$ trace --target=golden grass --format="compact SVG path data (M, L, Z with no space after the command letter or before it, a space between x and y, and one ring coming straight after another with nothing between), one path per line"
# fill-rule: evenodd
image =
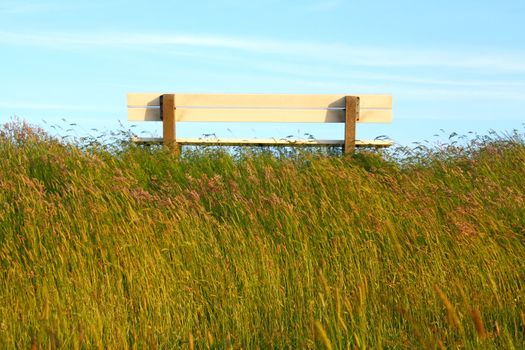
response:
M65 144L24 125L8 125L0 129L0 348L198 348L336 348L525 348L525 181L525 143L520 135L482 137L461 146L452 144L442 148L400 150L391 155L361 152L350 158L298 150L279 153L248 149L233 153L212 149L184 151L180 158L160 149L141 148L131 145Z

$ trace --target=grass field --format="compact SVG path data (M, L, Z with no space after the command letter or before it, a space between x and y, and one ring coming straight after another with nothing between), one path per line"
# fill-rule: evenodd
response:
M188 349L323 348L480 348L525 348L525 141L521 135L479 137L472 141L433 148L394 151L383 156L363 151L350 158L300 150L280 152L247 149L231 153L215 149L187 150L180 158L162 149L147 149L124 144L109 146L65 144L23 124L9 124L0 129L0 348L107 348Z

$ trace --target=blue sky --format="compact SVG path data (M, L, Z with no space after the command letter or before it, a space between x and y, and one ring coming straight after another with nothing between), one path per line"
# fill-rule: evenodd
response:
M525 0L475 1L420 1L266 0L254 1L228 0L204 1L124 1L0 0L0 121L5 122L16 116L38 125L76 123L75 133L82 135L93 129L119 129L119 122L128 127L126 112L126 93L131 92L273 93L386 93L394 95L394 120L392 124L364 124L358 126L358 138L386 135L403 144L435 138L434 134L475 132L525 130ZM179 136L194 136L214 132L221 136L277 137L308 132L319 138L342 138L342 125L229 125L181 123L178 129ZM160 123L141 123L133 130L159 133Z

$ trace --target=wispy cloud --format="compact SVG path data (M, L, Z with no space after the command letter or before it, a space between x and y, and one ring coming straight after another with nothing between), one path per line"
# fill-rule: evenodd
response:
M0 4L0 14L11 15L29 14L34 13L38 13L50 11L57 9L57 6L48 2L46 3L42 2L24 1L7 1Z
M278 40L255 40L239 37L213 36L106 33L102 34L47 34L43 35L0 32L0 45L26 45L57 49L70 49L81 50L101 47L154 52L159 55L166 54L183 55L215 61L228 62L241 66L246 63L246 57L231 55L231 50L256 54L249 56L249 66L261 72L270 73L272 85L284 79L285 85L314 86L316 90L326 88L347 91L358 90L362 92L384 91L408 98L424 98L444 100L473 100L492 99L521 102L525 102L525 81L512 78L508 82L503 79L454 79L454 74L441 77L434 72L444 68L451 68L455 71L467 71L490 72L495 77L499 72L525 74L525 54L517 52L505 53L491 53L487 51L482 54L416 49L397 49L377 47L360 47L341 44L290 42ZM398 73L413 67L426 68L423 73ZM53 109L61 107L52 105L35 105L34 108ZM393 73L384 73L382 68L393 68L388 71ZM190 48L204 49L195 53ZM254 77L246 77L246 81L252 81ZM319 60L331 64L318 64ZM258 77L261 82L266 77ZM216 81L222 81L222 75ZM240 72L237 77L243 77Z
M300 77L321 78L328 79L332 82L353 80L366 81L387 82L418 85L430 85L454 87L477 88L490 88L503 87L511 89L521 89L525 91L525 81L510 81L491 79L492 80L469 79L457 79L438 77L434 74L428 72L418 75L412 74L390 74L373 72L373 70L365 70L357 68L334 66L318 66L313 69L311 64L303 63L290 63L262 61L252 63L253 66L263 71Z
M345 66L364 67L405 68L452 68L468 70L478 70L494 72L525 73L525 52L504 52L483 48L466 52L447 49L401 48L395 48L364 46L355 46L342 43L323 43L293 42L277 40L222 36L141 34L127 33L69 34L54 33L48 34L31 34L7 32L0 32L0 44L7 45L16 45L35 46L59 49L79 49L97 47L120 48L132 50L140 50L152 48L166 49L188 47L235 50L260 54L281 55L331 62Z
M25 110L23 109L34 110L49 110L56 111L60 110L71 111L87 111L85 112L94 111L116 111L117 109L113 107L109 107L88 105L68 104L56 103L38 103L23 101L25 102L17 101L0 101L0 108L4 109Z

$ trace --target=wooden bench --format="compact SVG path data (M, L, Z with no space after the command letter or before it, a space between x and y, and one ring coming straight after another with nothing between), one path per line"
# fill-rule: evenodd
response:
M392 97L388 95L300 95L230 94L172 94L150 93L130 93L128 97L128 121L163 121L163 138L146 138L136 139L137 142L162 142L166 145L173 147L180 145L305 145L326 146L341 145L345 153L352 153L357 146L389 147L393 142L389 140L356 140L356 123L387 123L392 121ZM327 140L305 139L296 140L282 139L230 139L176 138L176 122L260 122L345 123L344 140Z

